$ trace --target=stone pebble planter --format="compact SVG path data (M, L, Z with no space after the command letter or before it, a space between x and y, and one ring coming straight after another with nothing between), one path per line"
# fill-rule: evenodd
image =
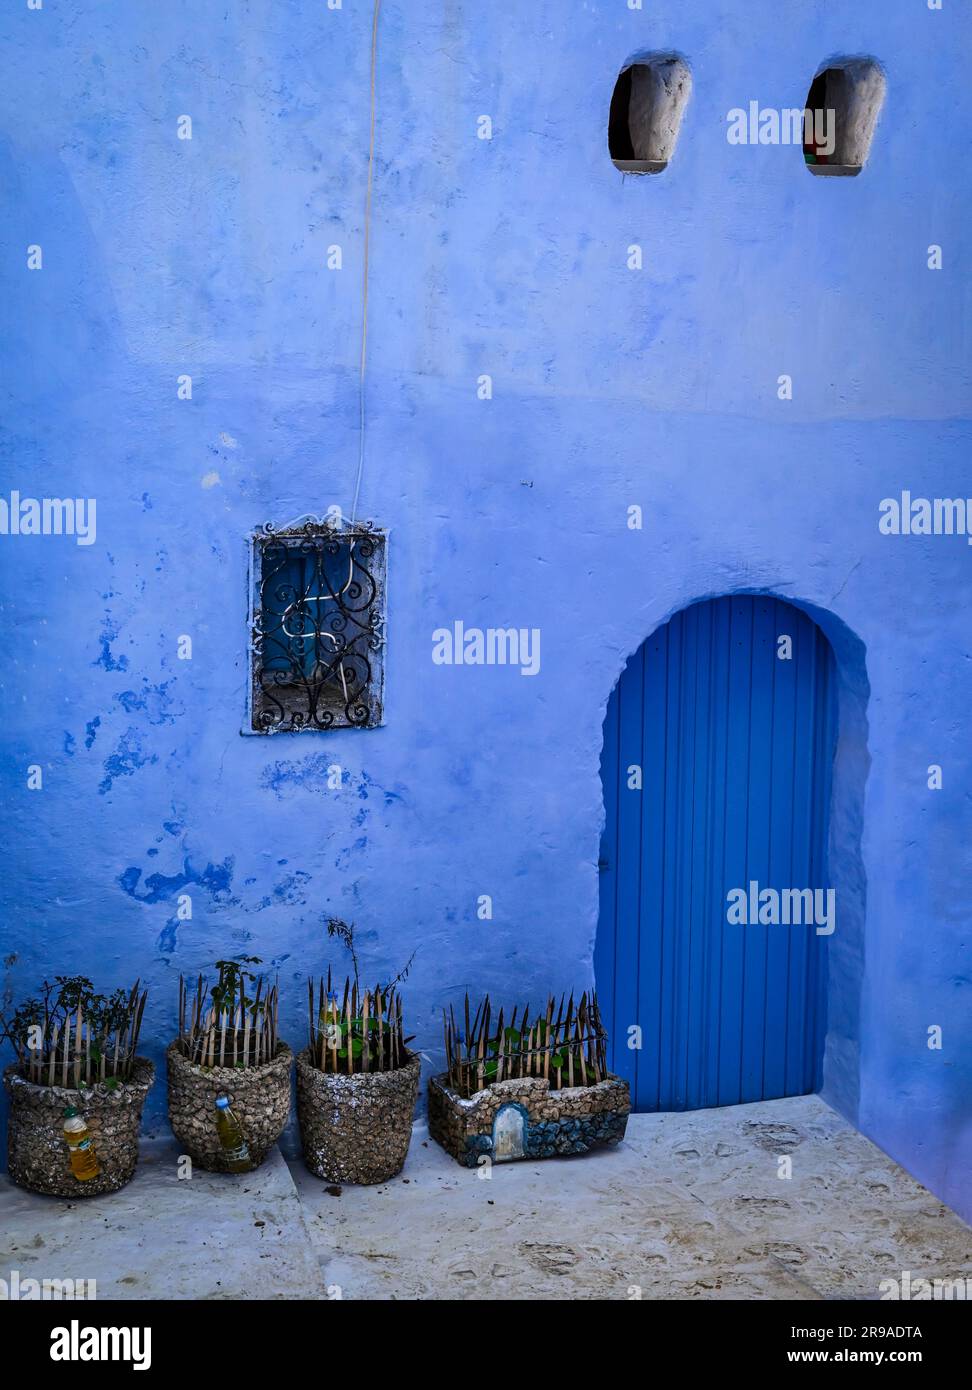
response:
M254 1168L261 1164L284 1128L290 1111L292 1051L285 1043L279 1043L276 1056L270 1062L249 1068L217 1067L207 1068L187 1061L174 1041L167 1050L168 1097L169 1121L174 1134L194 1164L207 1171L227 1171L216 1125L215 1101L218 1095L226 1094L245 1134Z
M545 1158L582 1153L596 1146L617 1144L624 1136L631 1105L628 1083L614 1076L594 1085L550 1090L548 1079L533 1077L519 1078L493 1083L466 1100L449 1087L447 1074L430 1078L428 1091L429 1131L433 1138L463 1166L476 1167L482 1154L496 1162Z
M23 1079L15 1063L4 1071L4 1085L10 1097L8 1132L8 1154L9 1176L14 1183L36 1193L74 1199L91 1197L123 1188L134 1176L138 1155L138 1140L144 1101L156 1074L149 1060L136 1057L132 1079L112 1089L100 1084L83 1091L63 1087L38 1085ZM72 1173L68 1147L64 1134L64 1109L75 1105L88 1125L100 1169L98 1176L81 1182Z
M370 1185L386 1181L401 1171L407 1154L419 1084L420 1058L410 1053L406 1065L393 1071L346 1075L322 1072L310 1062L307 1048L297 1057L297 1094L298 1114L305 1164L314 1175L335 1183Z

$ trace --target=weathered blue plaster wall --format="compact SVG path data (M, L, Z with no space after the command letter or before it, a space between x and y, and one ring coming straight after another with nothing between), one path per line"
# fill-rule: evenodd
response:
M394 969L418 947L407 1003L420 1044L438 1057L438 1005L467 988L523 998L589 982L597 911L600 722L627 655L672 611L707 594L764 588L824 611L861 659L842 673L861 695L866 655L869 779L860 701L843 750L864 801L858 874L853 794L839 817L860 930L831 999L842 1033L828 1052L828 1095L895 1158L969 1216L972 1058L969 1043L970 696L969 549L963 538L879 536L878 501L905 488L929 497L968 494L967 270L970 220L961 174L970 144L969 13L952 0L936 13L919 0L745 0L593 0L583 5L384 0L379 35L363 514L390 529L386 728L313 737L241 738L246 659L244 535L257 523L350 503L358 444L358 373L372 7L365 0L144 5L46 0L40 12L11 1L1 24L7 59L2 121L5 492L97 498L97 541L0 537L8 642L3 681L6 803L3 939L16 989L47 973L83 971L112 986L140 974L152 991L144 1035L156 1059L172 1033L177 975L233 951L259 953L279 966L290 1037L301 1039L304 972L324 963L323 917L356 918L374 969ZM725 113L745 104L801 106L819 63L837 54L873 54L887 71L888 93L868 167L859 179L813 179L794 148L728 146ZM607 110L617 69L634 53L658 48L685 54L695 78L673 165L662 177L623 180L606 156ZM433 666L431 631L453 622L541 628L542 672ZM179 892L193 894L193 921L175 923ZM925 268L929 243L944 247L944 271ZM44 766L43 791L26 790L28 764ZM43 271L26 270L27 245L43 246ZM480 893L494 896L493 922L475 917ZM793 375L793 402L776 398L779 374ZM644 507L644 530L627 530L628 505ZM930 763L944 766L943 790L926 789ZM343 246L344 270L325 268L329 245ZM193 375L193 400L176 399L179 374ZM326 789L329 764L345 768L341 791ZM177 660L179 634L193 636L193 660ZM643 246L644 270L626 268L630 244ZM492 116L493 140L475 138L479 115ZM192 142L176 139L181 114L193 117ZM494 380L493 400L476 399L481 373ZM944 1028L941 1052L925 1046L931 1024Z

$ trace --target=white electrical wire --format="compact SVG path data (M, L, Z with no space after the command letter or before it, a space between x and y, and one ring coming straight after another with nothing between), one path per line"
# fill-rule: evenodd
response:
M365 391L370 233L375 142L376 75L378 22L381 0L375 0L372 33L370 81L370 129L368 170L364 228L361 347L359 369L359 448L350 524L355 524L363 471L365 439Z

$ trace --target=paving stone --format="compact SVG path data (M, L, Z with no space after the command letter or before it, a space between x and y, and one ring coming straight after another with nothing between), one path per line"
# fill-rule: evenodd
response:
M143 1141L135 1178L119 1192L75 1202L33 1195L13 1186L4 1175L0 1183L0 1277L7 1279L13 1269L23 1278L96 1279L97 1298L148 1299L322 1298L319 1266L312 1252L290 1172L278 1149L273 1149L261 1168L247 1175L215 1174L196 1169L190 1180L177 1178L178 1145L170 1140Z

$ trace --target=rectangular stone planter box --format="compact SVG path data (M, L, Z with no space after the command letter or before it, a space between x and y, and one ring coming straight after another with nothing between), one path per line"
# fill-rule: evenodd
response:
M526 1077L494 1083L466 1100L449 1087L447 1074L430 1078L428 1092L429 1130L433 1138L462 1165L475 1168L484 1154L494 1162L554 1157L582 1153L596 1146L617 1144L623 1137L631 1107L628 1083L614 1076L594 1085L551 1090L547 1079Z

